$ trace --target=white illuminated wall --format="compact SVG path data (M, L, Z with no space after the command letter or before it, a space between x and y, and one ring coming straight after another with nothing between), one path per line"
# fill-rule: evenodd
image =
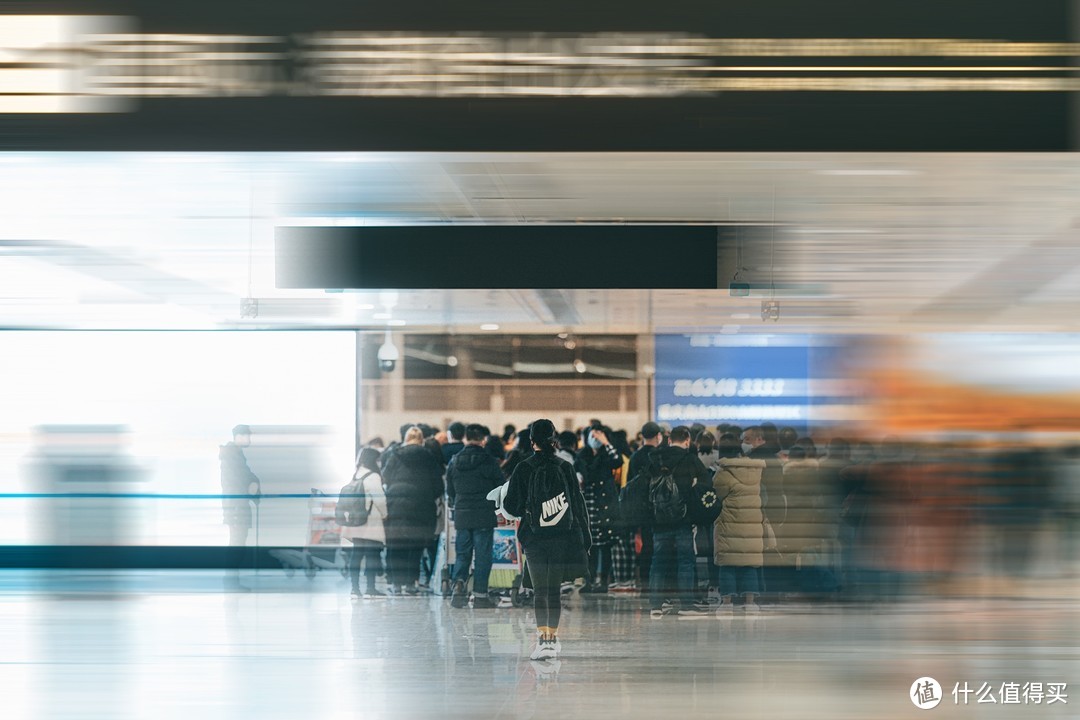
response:
M123 485L122 490L153 494L220 494L218 447L231 439L231 427L240 423L254 426L253 446L247 452L252 469L264 480L263 493L307 493L313 486L331 493L343 485L352 470L355 426L355 334L348 332L0 332L0 494L41 493L45 484L31 464L40 438L33 428L44 425L124 425L127 429L124 452L140 479ZM69 536L72 542L154 545L221 545L227 542L220 501L195 499L118 501L113 510L121 520L122 532L107 532L93 523L108 515L89 513L83 528L51 528L45 499L0 498L0 544L32 544ZM265 500L260 506L261 545L304 545L307 525L307 500Z

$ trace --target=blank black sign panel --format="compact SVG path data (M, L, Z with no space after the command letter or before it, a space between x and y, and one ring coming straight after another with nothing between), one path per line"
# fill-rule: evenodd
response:
M439 226L322 228L318 227L279 227L276 237L276 280L278 288L365 289L497 289L532 288L589 289L715 289L729 286L720 269L734 249L735 228L710 226L557 226Z

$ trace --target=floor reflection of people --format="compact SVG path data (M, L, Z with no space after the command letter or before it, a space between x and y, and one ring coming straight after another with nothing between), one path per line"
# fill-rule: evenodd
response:
M254 496L256 504L261 488L260 479L249 469L243 449L251 445L251 428L246 425L236 425L232 432L233 440L219 448L219 457L221 468L221 483L223 499L223 522L229 529L229 546L233 548L245 548L252 523L252 500L245 496ZM236 550L228 554L228 567L236 569L226 575L226 589L245 590L239 581L239 568L243 565L244 555L243 550Z

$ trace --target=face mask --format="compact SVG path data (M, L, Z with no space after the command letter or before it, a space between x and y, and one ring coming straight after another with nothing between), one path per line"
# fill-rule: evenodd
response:
M743 442L741 446L743 453L747 455L754 449L751 444Z
M601 442L594 437L590 436L588 442L589 447L596 451L600 450L603 446Z

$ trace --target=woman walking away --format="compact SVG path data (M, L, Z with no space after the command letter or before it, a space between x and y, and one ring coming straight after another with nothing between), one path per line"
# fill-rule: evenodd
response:
M509 481L504 506L507 512L521 518L518 531L535 593L535 607L537 626L537 643L531 655L532 660L555 659L561 651L558 630L561 611L560 588L563 581L584 575L591 539L587 510L572 466L556 456L557 437L551 420L541 419L532 423L530 440L536 453L519 463Z
M388 577L391 595L417 595L421 555L434 535L437 524L437 505L443 495L442 465L429 450L423 447L423 436L420 428L414 427L407 431L404 444L388 461L383 472L388 514L385 522L387 546Z
M366 589L362 595L366 598L384 597L384 593L376 590L376 577L383 573L381 554L386 542L384 523L387 513L386 500L378 467L379 452L375 448L367 447L361 450L353 480L342 489L336 513L338 524L342 525L341 538L351 543L351 548L346 549L349 560L348 567L351 584L351 598L357 601L360 597L359 577L362 561L365 565Z

